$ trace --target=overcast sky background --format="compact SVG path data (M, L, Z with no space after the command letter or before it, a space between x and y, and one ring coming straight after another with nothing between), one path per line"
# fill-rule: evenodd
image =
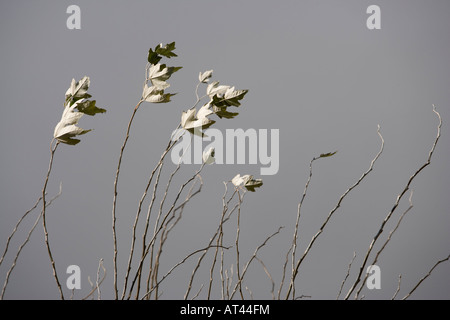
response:
M91 291L87 276L95 280L99 258L104 258L108 275L102 287L102 298L113 299L111 214L114 174L131 112L141 96L148 48L175 41L178 57L162 61L183 68L172 76L168 92L178 92L170 104L142 104L134 122L122 164L118 201L119 270L123 276L131 237L130 228L149 173L157 162L181 116L194 103L198 72L214 68L213 80L248 91L236 119L216 121L215 129L280 129L280 167L276 176L259 176L260 165L212 165L203 169L204 190L186 207L182 221L167 244L161 263L161 275L192 251L205 246L216 228L222 209L223 182L240 173L262 178L265 185L254 193L248 193L242 206L240 248L242 265L250 258L256 247L281 226L286 226L259 254L279 288L283 261L291 242L299 200L308 177L310 159L322 153L339 150L335 156L315 162L314 173L302 210L297 257L302 253L342 194L366 171L381 146L376 127L379 123L386 146L372 173L343 202L300 269L295 293L318 299L335 299L354 251L357 255L346 288L353 282L369 244L411 176L426 160L437 133L438 120L431 107L435 104L443 119L442 135L430 165L413 181L413 209L408 213L377 264L381 267L381 290L363 290L366 299L390 299L397 288L399 274L403 275L399 297L406 295L435 263L449 254L450 198L449 143L450 101L450 26L448 1L80 1L0 1L0 88L1 106L0 129L0 243L2 252L15 223L39 198L48 166L50 140L63 111L64 95L73 77L78 81L86 74L92 80L89 92L108 113L81 118L80 127L92 129L77 146L59 145L47 190L50 198L63 184L62 196L46 211L50 241L60 280L64 288L67 266L75 264L81 267L82 289L74 293L76 300ZM40 223L11 275L5 299L55 299L59 297L44 242L44 234ZM410 298L423 299L450 299L450 262L441 264ZM176 271L162 286L162 299L183 299L195 257ZM255 298L270 299L271 283L256 260L243 281ZM10 252L0 268L1 285L15 253L40 210L35 210L11 242ZM76 3L81 9L81 30L66 29L67 7ZM381 6L381 30L369 30L366 26L368 5ZM407 194L380 239L384 239L408 205ZM199 165L186 165L174 185L175 189L197 170ZM194 293L209 282L209 261L193 286ZM235 229L230 224L225 242L234 246ZM176 167L166 160L165 177ZM205 298L206 286L198 297ZM221 298L219 289L212 298ZM227 253L233 258L234 248Z

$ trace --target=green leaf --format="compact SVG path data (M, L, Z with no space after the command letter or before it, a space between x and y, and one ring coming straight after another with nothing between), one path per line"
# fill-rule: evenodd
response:
M172 42L163 47L160 45L158 45L155 49L156 53L157 53L168 58L174 57L178 56L176 54L171 51L175 50L175 42Z
M63 143L70 145L75 145L79 143L80 141L80 139L76 139L69 138L65 139L59 139L60 142Z
M255 192L255 188L258 188L262 186L263 184L263 183L262 179L251 179L245 183L244 187L248 190L252 192Z
M104 109L100 108L96 106L96 100L91 100L93 101L87 100L77 104L77 107L76 107L78 111L88 115L93 116L98 113L104 113L107 111Z
M320 154L319 158L331 157L332 156L338 152L336 150L335 152L331 152L323 154Z
M153 51L150 47L148 55L148 61L149 63L154 65L158 63L161 60L162 56L169 58L178 56L176 54L172 52L175 48L175 42L173 42L168 44L163 47L162 44L157 45Z
M236 90L235 92L234 87L228 89L223 96L215 94L216 95L212 96L212 100L211 104L218 107L224 107L233 106L238 107L240 106L240 102L239 100L243 99L246 94L249 90Z
M246 189L252 192L255 192L255 188L260 188L263 184L263 183L262 179L253 179L253 175L248 175L240 176L240 174L237 174L231 181L234 185L235 187L239 187L243 185Z
M227 107L218 107L214 105L213 105L212 109L215 114L220 118L223 119L221 118L231 119L237 116L240 113L235 112L231 112L227 111Z
M76 139L72 138L76 135L65 135L67 136L63 136L56 139L62 143L64 143L70 145L75 145L79 143L80 141L80 139ZM93 130L91 129L87 130L84 130L77 134L78 135L82 135L91 131Z
M163 58L160 56L150 48L149 50L148 57L148 62L151 64L155 65Z

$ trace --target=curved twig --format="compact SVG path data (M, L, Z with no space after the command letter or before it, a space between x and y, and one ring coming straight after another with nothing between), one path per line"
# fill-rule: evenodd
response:
M298 261L292 275L291 281L286 297L288 299L293 288L296 276L297 276L299 268L301 264L309 252L313 244L323 231L325 227L328 223L332 216L340 206L343 200L354 188L358 186L361 182L373 169L374 164L379 157L383 151L384 147L384 140L380 132L380 127L378 124L378 128L377 132L381 140L381 146L379 151L375 157L372 161L368 170L362 174L362 176L348 189L344 193L340 198L336 206L332 209L322 225L319 230L312 238L310 242L302 256Z
M422 170L428 166L431 162L431 158L433 154L438 141L440 137L441 133L442 120L440 114L436 110L433 104L433 112L437 115L439 119L439 123L437 131L437 135L434 142L429 154L427 161L410 177L405 187L399 195L398 195L394 205L388 214L382 222L380 227L369 246L368 250L359 271L357 278L352 286L349 290L345 298L347 300L361 280L361 276L364 270L369 256L373 248L375 243L383 231L385 225L390 219L397 208L400 201L409 189L412 182Z

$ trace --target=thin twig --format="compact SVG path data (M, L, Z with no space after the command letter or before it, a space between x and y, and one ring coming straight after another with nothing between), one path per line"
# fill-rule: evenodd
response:
M161 163L161 167L160 165L157 176L154 185L152 196L152 198L148 207L145 228L144 226L144 231L142 237L142 252L141 257L144 257L146 245L147 238L148 228L150 224L150 219L152 210L156 197L156 191L159 184L160 177L161 173L164 163ZM150 287L150 278L152 270L152 259L153 257L151 255L150 260L149 273L147 281L147 291L149 291ZM140 286L142 274L142 271L140 271L139 274L136 293L136 297L134 298L138 299L140 291ZM150 299L150 296L148 296L147 299Z
M168 194L169 189L173 178L179 170L181 166L184 155L190 146L189 143L189 147L184 150L182 155L179 160L176 168L169 177L164 194L161 201L157 217L154 226L154 235L158 228L160 219L163 211L163 207ZM155 241L151 244L150 251L150 266L148 279L152 278L155 283L156 281L158 266L159 257L156 257L156 261L157 262L153 263ZM161 240L163 237L164 232L167 225L161 225L163 230L161 233ZM155 183L155 187L153 192L155 195L157 188L158 184ZM183 134L178 136L177 141L187 132L185 130ZM145 253L145 241L144 239L143 251L143 256ZM156 288L155 297L158 297L158 292ZM137 292L136 299L139 297ZM180 124L176 130L182 125ZM171 220L169 219L167 223ZM147 232L147 225L146 230Z
M8 250L9 246L9 244L11 240L18 228L21 223L26 216L36 208L39 203L42 199L42 195L36 202L33 207L28 210L18 221L13 230L10 236L8 237L3 255L0 258L0 267Z
M130 297L134 286L138 276L141 271L143 264L144 261L147 255L148 254L152 244L155 240L160 231L163 229L163 226L169 216L172 212L175 207L180 196L185 187L193 180L195 179L197 175L201 172L204 167L205 163L203 163L198 171L188 180L181 186L179 191L175 198L175 199L172 205L161 221L161 224L154 234L152 238L146 246L145 254L142 257L140 261L134 278L131 285L128 297L128 300Z
M195 300L199 295L201 291L202 290L204 285L202 284L200 287L200 288L196 294L195 294L191 300Z
M117 189L121 164L123 155L129 136L131 126L136 113L139 107L144 100L141 98L138 103L133 110L132 115L128 124L125 138L120 151L119 159L114 182L114 193L112 211L112 227L114 250L113 260L114 276L114 285L115 299L118 299L117 274L117 246L116 223L116 216L117 194L118 194Z
M257 254L261 248L265 246L269 240L280 232L284 227L280 226L277 231L272 234L268 237L265 240L261 245L256 248L254 253L247 263L246 264L238 281L236 284L230 297L230 299L233 299L233 297L237 290L237 288L241 286L241 284L251 262L256 258Z
M429 277L435 268L440 264L450 259L450 255L447 256L447 257L435 263L435 264L423 278L419 280L419 281L414 287L406 296L401 299L404 300L408 299L411 295L420 285L425 279Z
M398 285L397 289L396 291L391 299L391 300L395 300L396 297L400 290L401 280L401 274L399 274Z
M442 120L440 114L436 110L433 104L433 112L437 115L439 119L439 123L437 131L437 135L428 156L426 163L421 166L409 179L405 187L402 192L398 195L394 205L391 210L382 222L381 226L371 242L368 250L359 271L357 278L344 299L348 299L360 281L363 272L369 256L373 248L375 243L378 239L382 232L385 225L390 219L397 208L401 199L409 189L412 182L419 173L426 167L431 163L431 158L434 152L436 146L440 137L441 132Z
M341 284L340 289L336 298L336 300L338 300L341 293L344 285L350 273L351 267L356 256L356 252L355 251L351 260L347 269L347 272Z
M153 265L154 267L150 269L153 270L153 282L156 283L157 281L160 257L162 252L162 249L167 239L169 234L173 228L177 225L177 223L181 220L184 207L189 200L195 195L199 193L202 189L203 181L200 175L197 175L197 177L200 182L200 186L193 194L193 190L196 185L196 181L194 182L189 190L184 202L173 211L173 216L169 219L167 221L164 226L163 230L161 233L161 237L158 251L156 257L155 263ZM180 212L176 218L176 211L180 211ZM175 221L170 225L171 220ZM176 209L181 208L181 211ZM149 273L149 279L151 274Z
M49 240L48 232L46 222L46 189L51 171L53 162L54 154L59 144L59 141L57 141L53 149L52 145L54 140L53 139L50 145L51 147L51 155L48 172L47 173L42 192L42 200L43 204L42 213L43 226L45 237L45 242L47 249L48 255L50 259L54 277L60 294L60 297L63 301L64 299L63 291L58 278L54 259L53 258L50 247Z
M283 270L282 280L280 284L279 295L284 284L286 266L288 262L289 257L289 252L293 253L292 254L291 262L292 264L292 270L296 269L295 268L295 261L296 261L295 257L297 246L297 239L299 224L301 213L301 208L303 203L313 174L312 167L314 161L321 157L314 157L310 162L310 167L309 165L310 170L308 179L305 185L304 191L300 201L298 204L297 216L296 221L292 243L286 255L286 261ZM295 296L295 284L293 287L293 296Z
M223 228L224 218L226 213L228 209L228 205L234 195L237 191L236 190L230 198L229 201L225 202L225 198L228 190L227 182L223 182L225 187L225 191L222 198L223 208L220 222L218 228L214 237L218 234L216 246L223 245ZM216 247L212 264L210 270L210 279L209 283L207 299L209 300L211 295L211 291L213 282L213 275L218 253L219 247ZM223 250L221 250L221 260L222 262L221 267L222 289L223 294L224 292L223 279ZM222 294L222 299L224 295ZM192 281L192 276L191 279Z
M371 265L375 265L376 264L381 253L385 248L390 240L391 240L392 236L398 228L404 217L413 207L412 200L413 192L412 188L411 190L409 200L410 205L409 206L402 214L399 219L396 225L391 231L385 242L375 256ZM368 276L367 272L364 279L361 283L360 287L357 291L356 296L357 297L360 293Z
M241 282L242 284L242 279L240 273L240 262L239 245L240 225L240 218L241 206L242 202L240 193L241 192L237 191L239 203L238 201L237 225L236 230L236 238L235 242L236 254L236 272L239 286L239 290L242 301L244 299L242 289Z
M159 169L157 180L159 180L159 175L163 166L163 162L165 157L178 140L174 141L170 140L165 150L162 154L159 161L151 173L147 184L143 194L139 202L137 211L134 223L132 229L132 239L130 252L128 261L127 270L125 277L124 286L122 295L122 299L124 298L128 281L128 279L131 269L131 265L133 257L136 235L136 230L143 203L146 197L149 188L153 179L155 172ZM144 239L148 228L149 216L149 212L147 216L148 217L146 227L144 233ZM155 183L153 195L156 193L157 183ZM179 128L179 124L177 128Z
M158 282L155 286L148 291L141 299L142 300L146 298L147 296L148 295L160 285L162 281L164 281L173 271L175 269L186 261L192 256L200 252L209 250L211 247L215 247L213 246L208 246L208 247L196 250L193 252L189 254L179 262L172 267ZM228 247L224 247L222 248L229 249L229 247Z
M245 288L249 293L251 300L254 300L252 291L246 286L245 287Z
M373 166L376 161L379 157L383 151L384 147L384 140L380 132L380 127L378 124L378 128L377 132L381 140L381 146L379 151L375 157L372 161L368 170L362 174L362 176L348 189L344 193L340 198L336 206L332 209L324 222L317 233L313 237L310 242L302 256L298 261L294 270L291 278L291 282L285 299L288 299L290 295L292 289L294 285L295 279L298 273L299 268L301 264L309 252L313 244L323 231L326 226L333 215L340 206L343 200L354 188L358 186L365 177L373 170Z
M102 299L101 298L100 286L103 282L106 277L106 269L103 265L103 259L100 259L98 268L97 273L96 285L94 287L91 283L92 289L88 295L83 298L81 299L83 300L87 300L97 289L98 295L98 300ZM103 270L103 276L101 280L99 282L99 278L100 266Z
M237 191L235 190L228 200L229 201L224 201L227 193L227 184L228 183L224 182L225 188L225 192L223 196L223 208L221 218L217 229L214 234L210 239L208 246L211 246L213 242L216 238L221 233L223 229L223 224L229 220L232 214L237 208L238 204L236 204L234 208L229 212L228 216L224 217L227 212L228 212L228 208L229 204L232 200ZM192 288L193 281L202 261L206 254L206 250L199 258L196 265L193 270L188 285L188 287L184 296L184 298L186 301ZM215 248L220 248L221 243L220 236ZM217 255L218 249L216 249L215 258ZM212 262L214 267L215 261ZM245 193L243 196L244 197Z
M17 263L17 261L22 250L29 241L30 238L34 230L42 216L42 212L41 212L33 225L28 233L27 237L26 238L23 243L19 246L18 250L12 264L6 275L4 283L0 297L0 300L2 300L9 280L10 275ZM60 196L62 192L62 184L60 184L60 188L58 194L53 197L47 204L47 209L52 203L52 202Z
M271 282L271 291L272 299L275 300L275 296L274 291L275 287L275 283L270 273L265 265L261 259L256 256L255 257L255 258L262 266L264 270L264 271Z

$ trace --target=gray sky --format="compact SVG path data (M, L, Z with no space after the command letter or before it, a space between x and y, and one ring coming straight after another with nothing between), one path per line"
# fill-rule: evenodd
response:
M175 40L178 57L167 61L168 65L183 66L170 80L169 92L178 92L170 104L143 104L135 118L122 165L118 202L119 269L123 274L130 244L130 227L148 177L183 112L194 104L198 72L214 68L213 80L248 91L236 119L216 121L215 129L280 129L280 169L275 176L259 176L260 165L211 165L203 171L204 189L186 208L183 218L167 244L161 265L160 275L191 252L206 245L221 215L223 183L238 174L252 174L265 180L258 192L247 194L242 208L240 247L242 264L250 258L255 248L280 226L286 226L259 254L279 286L283 261L290 244L299 201L309 174L309 160L322 153L339 150L335 156L315 162L314 173L302 210L298 249L299 257L341 195L366 171L380 147L376 126L380 124L386 147L370 175L344 200L302 266L296 284L296 293L323 299L335 299L354 251L357 255L349 279L351 284L372 238L412 174L425 162L436 136L438 120L431 107L435 103L444 123L440 140L430 165L412 183L414 205L380 258L381 290L363 290L366 299L390 299L396 290L398 275L403 275L399 297L404 297L435 262L449 255L450 197L449 146L450 56L448 1L248 1L75 1L81 9L81 30L69 30L66 26L68 1L0 1L0 90L2 115L0 119L0 243L2 251L15 223L39 198L47 170L53 131L62 114L65 93L73 77L78 80L86 75L91 78L90 94L107 113L81 119L80 127L95 130L81 137L79 146L59 145L48 187L49 197L57 193L61 181L64 192L48 210L47 218L50 240L60 279L64 287L66 266L75 264L81 267L82 289L74 295L79 299L91 290L87 277L95 278L99 259L104 258L108 276L102 288L103 299L113 298L111 213L114 175L128 120L141 94L148 48ZM42 225L38 226L12 274L5 299L55 299L59 297L44 243ZM449 299L450 263L441 264L411 297L421 299ZM163 299L182 299L193 265L186 263L162 286ZM270 299L270 282L257 261L244 279L255 298ZM1 285L15 253L40 210L21 227L0 270ZM369 30L366 25L368 5L381 6L381 30ZM175 189L197 170L199 165L186 165L174 184ZM406 196L382 235L384 239L408 204ZM209 262L194 284L196 293L209 279ZM230 224L225 242L234 246L235 228ZM165 179L175 166L166 160Z

